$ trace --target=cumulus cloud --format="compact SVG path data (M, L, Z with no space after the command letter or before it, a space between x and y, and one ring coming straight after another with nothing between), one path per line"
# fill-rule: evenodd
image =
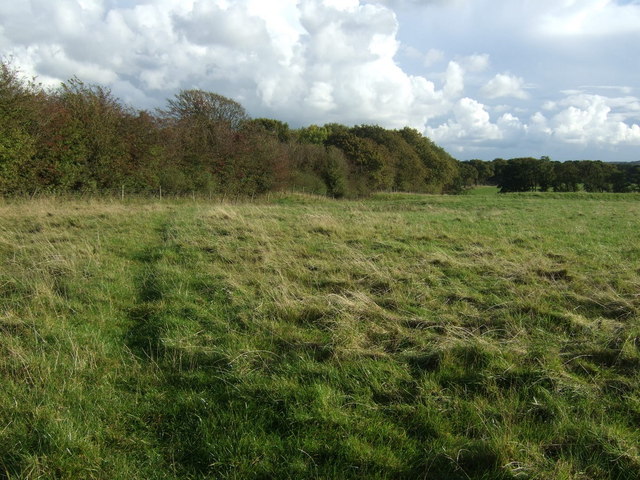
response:
M419 49L407 44L401 44L399 51L401 54L410 59L417 64L429 68L441 62L445 59L445 54L441 49L431 48L424 52Z
M330 4L314 0L306 0L300 3L300 22L305 32L299 37L298 50L299 54L294 61L294 69L300 73L297 86L278 98L287 103L281 107L296 110L300 114L300 102L308 108L303 114L310 121L335 121L359 123L373 120L384 125L397 127L408 125L422 127L427 119L446 110L444 94L436 89L435 84L423 77L409 75L400 68L394 59L399 47L397 36L398 23L394 13L386 7L355 3L346 8L335 8ZM278 77L289 77L291 72L289 68L272 72ZM318 98L320 84L324 93ZM261 77L258 81L259 86L264 81Z
M465 70L472 72L482 72L486 70L489 66L490 62L490 58L489 54L483 53L485 54L475 54L461 58L459 61Z
M271 44L271 38L267 32L265 22L261 18L248 14L245 6L237 4L223 8L213 3L203 0L194 2L192 10L184 14L174 14L172 18L174 25L174 31L179 35L184 36L186 41L193 44L205 46L215 45L243 51L255 51Z
M489 98L494 99L504 97L510 97L522 99L528 98L528 95L524 89L525 84L522 78L507 74L496 74L482 89L482 93Z
M464 90L464 71L460 65L454 61L449 62L445 76L444 90L444 94L450 98L454 98L460 96Z
M434 65L444 59L445 56L443 51L439 50L440 49L430 48L424 56L424 65L428 67Z
M491 123L489 114L486 110L484 105L468 97L464 97L457 102L453 109L454 118L435 128L427 128L428 135L437 141L455 143L463 139L474 142L482 142L490 140L496 140L502 138L502 133L498 125Z
M571 143L586 144L627 144L640 145L640 127L636 122L630 125L622 121L632 115L637 115L638 99L626 98L609 98L598 95L581 94L569 96L558 104L566 107L551 118L549 124L554 136ZM629 106L635 112L628 112ZM615 112L616 107L622 109Z
M428 78L407 74L395 60L400 44L397 37L398 19L389 7L359 1L309 0L284 0L272 6L257 0L194 0L187 2L172 0L147 1L142 3L69 0L54 2L35 0L25 4L0 7L5 43L27 72L37 73L54 83L77 75L85 80L110 86L128 102L132 99L158 103L181 88L201 88L218 92L241 101L249 110L280 117L297 123L335 121L347 123L377 123L392 127L409 125L423 129L426 121L447 112L464 87L464 71L454 61L448 65L441 90ZM34 17L37 28L26 35L27 25ZM432 59L445 55L434 50L427 53Z
M459 100L453 109L453 118L434 128L427 128L427 133L437 141L450 145L461 152L464 144L469 142L494 146L496 141L505 146L516 141L539 141L547 143L553 140L582 147L601 147L605 145L640 145L640 124L628 122L630 118L638 115L639 103L635 97L608 98L599 95L573 94L553 104L555 113L548 117L537 111L526 122L508 111L492 122L486 106L473 99L466 97Z
M534 136L550 136L553 134L553 130L549 127L549 123L547 118L540 112L535 112L531 117L529 122L528 129L529 133Z
M495 31L523 45L526 34L561 42L561 32L584 35L590 29L604 36L609 32L640 32L640 5L603 0L542 0L516 5L506 0L471 0L282 0L275 2L256 0L33 0L0 3L0 47L27 75L35 75L47 85L55 85L75 75L88 82L109 86L117 96L139 108L154 108L182 88L203 88L241 101L252 115L277 117L297 126L312 123L374 123L393 128L411 125L449 147L504 145L519 138L551 141L579 145L638 145L640 102L634 95L634 77L623 78L621 69L605 78L581 77L575 81L563 77L564 94L546 85L532 90L522 77L539 82L526 68L530 60L515 66L490 41ZM468 34L435 41L449 31ZM594 24L598 14L606 26ZM588 78L593 87L581 86ZM526 25L514 20L527 18Z

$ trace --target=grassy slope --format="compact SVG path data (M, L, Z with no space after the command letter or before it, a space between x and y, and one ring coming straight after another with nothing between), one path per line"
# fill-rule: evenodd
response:
M76 202L0 204L0 478L474 478L640 479L640 272L639 195L510 195L479 195L452 197L385 195L360 203L287 196L252 204L212 204L192 202Z

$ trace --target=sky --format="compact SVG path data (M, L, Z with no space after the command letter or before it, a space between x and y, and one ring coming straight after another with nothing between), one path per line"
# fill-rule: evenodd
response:
M74 76L86 82L107 87L123 102L141 110L160 108L181 89L197 88L218 93L240 102L252 117L278 118L295 127L334 122L350 125L375 124L388 128L414 127L461 160L548 156L555 160L596 159L607 161L640 161L640 0L117 0L18 0L0 3L0 54L27 76L34 76L46 86L55 87Z

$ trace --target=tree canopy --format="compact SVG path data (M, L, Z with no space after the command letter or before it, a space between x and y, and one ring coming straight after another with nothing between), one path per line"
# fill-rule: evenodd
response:
M194 89L181 91L167 101L165 108L151 112L135 109L122 103L104 86L86 84L74 77L55 89L45 90L33 81L23 79L8 62L0 62L0 194L7 195L40 192L119 192L123 188L130 192L190 193L195 192L253 194L282 189L294 189L331 196L363 196L379 190L436 193L454 193L481 183L494 183L504 192L535 190L573 191L582 188L588 191L639 191L640 165L614 165L601 162L554 162L546 157L504 160L459 162L441 147L413 128L393 130L376 125L349 126L333 123L293 129L280 120L267 118L251 119L241 103L216 93Z
M589 192L640 192L640 165L633 163L608 163L588 160L560 162L552 160L548 157L544 156L538 159L531 157L515 158L507 160L501 159L496 159L490 162L479 160L472 160L461 164L472 166L476 171L477 182L498 185L501 193L535 191L575 192L581 190Z
M213 123L223 123L235 130L239 129L249 118L243 106L237 102L216 93L195 89L183 90L167 101L167 109L161 112L167 117L179 121L183 121Z

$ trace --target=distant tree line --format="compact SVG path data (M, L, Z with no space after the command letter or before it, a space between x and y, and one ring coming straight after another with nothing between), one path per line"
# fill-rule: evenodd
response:
M291 130L286 123L273 119L251 119L239 103L214 93L198 90L183 90L167 101L165 108L152 112L137 110L121 103L104 87L86 84L75 78L52 90L46 90L36 83L23 79L9 63L2 61L0 68L0 195L74 192L105 193L125 190L129 193L151 193L161 191L170 194L201 192L248 195L290 189L339 197L363 196L378 190L390 190L435 193L457 192L465 187L459 161L414 129L389 130L371 125L348 127L337 123Z
M465 186L483 184L498 185L501 193L535 191L575 192L582 190L589 192L640 192L640 163L607 163L600 161L568 161L564 162L552 161L547 157L535 158L496 159L492 161L472 160L460 163L460 175Z

